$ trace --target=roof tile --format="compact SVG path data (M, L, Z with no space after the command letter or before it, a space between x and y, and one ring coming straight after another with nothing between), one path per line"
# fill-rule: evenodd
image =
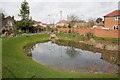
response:
M120 16L120 10L116 10L112 12L107 14L108 15L103 16L106 17L113 17Z

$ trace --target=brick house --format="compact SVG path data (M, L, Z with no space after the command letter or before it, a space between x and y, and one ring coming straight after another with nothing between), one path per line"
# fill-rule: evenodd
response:
M104 16L104 28L114 29L118 29L118 28L120 25L120 10L116 10L112 12L107 14L107 15Z
M38 21L34 21L33 25L32 25L34 28L32 32L34 33L38 33L42 31L49 26L45 23Z
M47 24L45 23L43 23L39 21L40 22L35 21L33 25L34 27L38 26L36 27L42 28L46 28L47 26Z
M64 20L60 20L56 25L57 26L66 26L67 28L68 24L68 21Z
M14 16L12 17L10 16L4 17L4 15L2 15L2 26L1 30L3 34L4 32L5 31L9 31L11 33L16 29L15 24L16 20L15 22Z

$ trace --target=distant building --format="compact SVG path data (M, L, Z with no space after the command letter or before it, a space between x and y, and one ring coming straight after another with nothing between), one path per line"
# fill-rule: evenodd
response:
M74 24L73 27L74 28L78 27L81 28L86 28L88 25L88 23L82 20L80 20L80 21Z
M60 26L58 27L66 26L67 28L68 24L69 26L68 21L64 20L60 20L56 25L57 27Z
M56 24L48 24L48 27L51 28L56 28Z
M43 29L47 28L49 26L45 23L43 23L39 21L34 21L33 28L34 26L34 32L37 33L43 31Z
M104 26L105 28L114 29L118 29L118 28L120 25L120 10L116 10L104 16Z
M34 27L45 28L47 27L47 24L45 23L43 23L39 21L40 22L35 21L33 25Z
M83 25L83 27L88 25L89 24L85 21L82 21L81 19L79 27L80 25L82 27Z
M13 17L9 16L8 17L4 17L3 13L2 15L2 29L1 30L3 34L5 30L6 31L9 31L11 33L16 29L15 24L16 21L14 19L14 15Z

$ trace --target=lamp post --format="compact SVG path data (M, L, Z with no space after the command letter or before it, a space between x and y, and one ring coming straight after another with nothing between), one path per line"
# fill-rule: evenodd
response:
M62 20L62 9L60 12L60 20Z
M48 14L49 22L50 20L49 24L51 24L51 16L52 15Z

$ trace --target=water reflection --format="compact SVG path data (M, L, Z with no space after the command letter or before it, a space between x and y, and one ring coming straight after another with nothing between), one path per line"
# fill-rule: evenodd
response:
M75 56L79 55L79 52L73 47L67 47L66 52L66 54L72 58L77 57Z
M117 53L113 52L106 51L103 53L96 52L92 52L87 50L79 49L72 46L68 46L65 44L64 44L65 46L61 46L55 43L50 42L47 42L43 43L39 43L34 46L31 52L32 54L32 59L40 63L41 64L45 65L52 68L64 70L73 71L79 71L77 72L81 71L94 72L116 72L118 68L118 66L114 64L118 63L117 62ZM81 46L80 44L79 46Z
M86 45L86 44L80 43L78 44L78 42L71 42L71 41L67 41L67 42L66 41L60 41L60 40L56 43L63 46L70 46L74 48L75 47L83 50L91 51L95 53L97 52L97 53L101 53L101 59L105 60L111 63L116 64L120 63L119 61L120 61L120 60L119 60L120 58L119 58L119 52L118 51L103 50L89 45ZM73 46L75 46L73 47ZM65 43L65 44L64 44Z

